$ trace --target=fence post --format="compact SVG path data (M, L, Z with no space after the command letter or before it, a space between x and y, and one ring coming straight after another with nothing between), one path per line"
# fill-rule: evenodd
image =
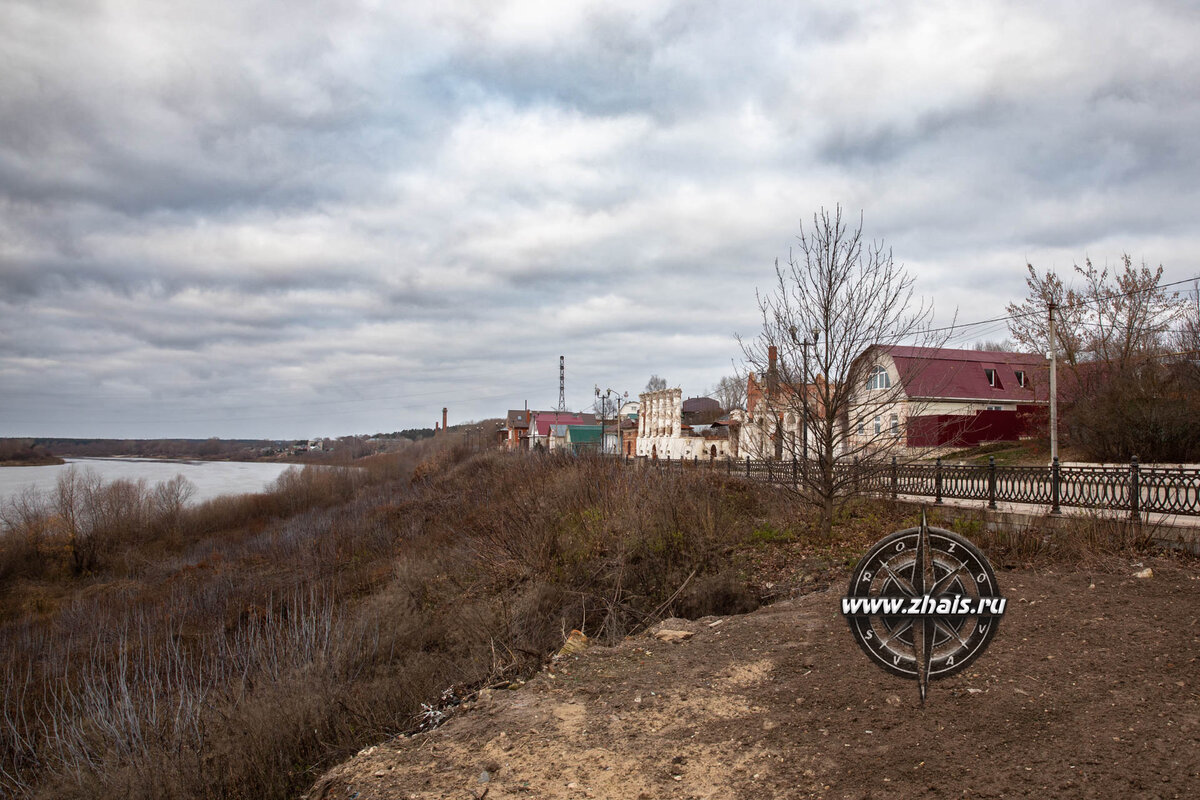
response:
M859 457L854 455L852 466L853 471L852 476L854 491L856 494L860 492L860 480Z
M1140 520L1140 469L1136 455L1132 457L1130 471L1130 516L1132 520Z
M750 457L748 454L746 457L745 464L746 478L749 479L750 477Z
M728 456L726 460L727 466L727 475L731 476L732 472L732 464L733 458Z
M1060 501L1061 483L1060 464L1057 456L1052 459L1051 474L1051 494L1052 504L1051 515L1057 515L1061 514Z
M988 496L989 498L988 509L997 509L996 500L996 466L994 456L989 456L988 473Z
M798 485L797 470L797 459L793 454L792 461L792 478L793 488L796 488Z
M693 458L693 467L695 470L698 466L698 456L694 455Z
M898 496L898 476L897 457L893 456L891 460L891 479L892 499L896 499Z
M936 460L935 473L935 504L942 504L942 459L939 455Z

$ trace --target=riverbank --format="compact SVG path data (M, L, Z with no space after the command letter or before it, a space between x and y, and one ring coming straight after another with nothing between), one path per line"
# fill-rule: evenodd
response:
M4 694L0 724L0 790L21 797L295 798L335 765L367 746L429 726L482 686L517 685L538 672L574 628L601 646L615 646L663 617L722 618L839 585L862 552L884 533L913 523L911 511L879 500L850 505L837 517L834 538L822 539L811 515L781 489L703 470L634 471L607 460L473 451L450 442L431 442L402 463L390 455L361 469L292 471L266 494L214 500L175 515L157 516L157 506L102 502L97 508L142 508L151 524L132 525L120 515L77 516L104 524L67 535L69 515L27 516L0 544L0 646L23 679ZM1040 532L977 536L998 567L1092 563L1102 551L1126 552L1129 545L1097 529L1045 546ZM72 548L91 542L101 546L85 569L73 558ZM738 658L756 659L753 645Z
M35 458L25 459L10 459L0 460L0 467L52 466L66 464L65 460L56 456L40 456Z

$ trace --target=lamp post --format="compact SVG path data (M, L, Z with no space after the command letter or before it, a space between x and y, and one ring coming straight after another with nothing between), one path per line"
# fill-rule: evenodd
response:
M1048 358L1050 362L1050 430L1051 458L1052 464L1057 460L1058 454L1057 407L1057 361L1055 329L1055 303L1049 302L1049 347Z
M808 464L808 420L809 410L808 359L808 348L811 346L815 347L819 340L820 330L815 327L810 331L811 342L807 335L804 341L797 341L795 326L788 329L793 342L802 348L803 359L802 378L802 394L801 406L803 422L802 427L802 446L803 460L806 471Z
M623 397L628 399L628 392L622 394L610 388L606 388L603 394L603 399L600 405L601 427L601 439L600 448L601 452L606 452L604 437L605 418L608 399L611 395L615 395L619 398ZM615 435L614 452L620 454L620 431L619 406L614 412L613 416L615 425ZM595 387L595 397L601 398L602 394L600 389L597 384Z

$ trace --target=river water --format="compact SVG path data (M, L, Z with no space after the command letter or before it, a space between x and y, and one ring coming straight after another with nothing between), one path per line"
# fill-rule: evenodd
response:
M106 482L121 478L135 480L145 479L149 486L181 474L197 488L190 502L195 503L223 495L260 492L288 468L296 465L267 462L238 462L119 458L71 458L63 465L27 467L0 467L0 505L30 485L45 493L52 491L59 475L73 465L78 469L89 469L95 472Z

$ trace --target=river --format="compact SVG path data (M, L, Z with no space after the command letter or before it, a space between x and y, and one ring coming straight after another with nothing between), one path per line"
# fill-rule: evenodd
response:
M0 505L30 485L43 492L52 491L60 474L72 466L95 471L105 482L117 479L145 480L150 486L181 474L197 488L190 502L199 502L223 495L260 492L288 468L297 465L268 462L240 462L121 458L70 458L65 465L0 467Z

